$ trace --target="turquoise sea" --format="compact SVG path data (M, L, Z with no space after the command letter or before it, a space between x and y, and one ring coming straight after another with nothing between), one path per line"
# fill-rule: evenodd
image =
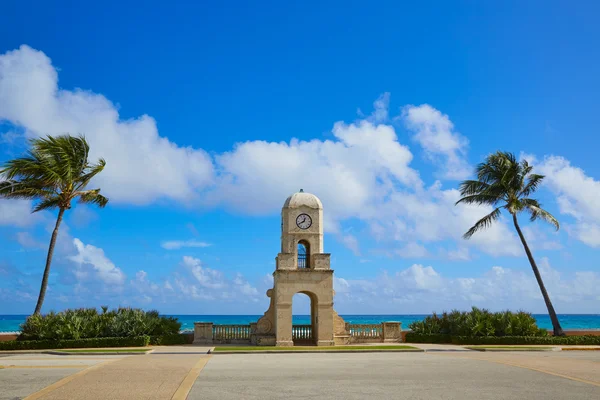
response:
M260 317L259 315L171 315L177 318L182 324L182 330L193 330L193 325L194 321L211 322L215 324L248 324L252 322L256 322ZM414 321L422 320L427 315L342 315L345 321L354 324L368 324L379 323L385 321L397 321L402 322L403 329L408 329L408 325ZM558 316L564 330L591 329L600 329L600 314L563 314ZM0 315L0 332L6 332L19 331L19 326L25 319L27 315ZM540 314L532 314L537 322L539 327L548 329L552 328L548 315ZM310 324L310 317L307 315L298 315L293 317L293 324Z

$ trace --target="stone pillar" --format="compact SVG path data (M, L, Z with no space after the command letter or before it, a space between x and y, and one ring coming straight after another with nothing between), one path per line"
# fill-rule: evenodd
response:
M276 341L275 345L278 346L288 347L293 346L292 329L292 307L291 303L275 303L275 314L276 316L275 321Z
M401 329L401 322L382 322L383 342L402 342Z
M208 344L213 344L213 322L194 322L194 339L193 344L197 344L201 345Z
M317 346L335 346L334 337L334 318L332 304L323 304L319 303L317 307L318 307L318 312L317 316L318 320L318 324L316 342Z

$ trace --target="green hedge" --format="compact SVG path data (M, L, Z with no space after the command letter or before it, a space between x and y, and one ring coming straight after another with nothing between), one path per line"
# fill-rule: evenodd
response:
M140 309L126 308L120 308L109 311L107 307L103 307L101 312L93 308L69 309L58 313L52 312L45 315L31 315L21 326L21 334L17 340L75 340L89 338L120 337L161 336L178 334L181 328L181 323L174 318L162 316L156 311L145 311Z
M423 320L414 322L408 325L412 332L420 334L435 334L472 337L477 336L488 336L492 337L507 336L547 336L547 331L538 327L535 318L530 314L522 311L514 313L510 311L497 312L493 313L487 310L474 307L468 312L463 312L455 310L449 313L445 312L440 315L434 313Z
M407 333L406 338L406 343L450 343L458 345L600 345L600 336L593 336L589 335L581 336L503 336L496 337L484 336L470 336L472 337L444 335L435 334L431 335L414 333Z
M187 343L186 335L182 334L171 334L173 335L154 336L150 338L150 345L178 345Z
M23 350L46 349L77 348L90 348L113 347L143 347L150 344L150 336L139 336L137 337L121 337L99 338L92 338L73 340L35 340L29 341L23 340L19 340L0 342L0 350Z
M406 342L411 343L424 343L443 344L447 344L452 343L452 338L450 335L440 334L425 334L411 333L407 333L405 339Z

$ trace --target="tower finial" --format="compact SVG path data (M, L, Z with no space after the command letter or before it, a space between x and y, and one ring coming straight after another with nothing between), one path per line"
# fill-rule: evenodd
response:
M300 192L301 193L303 193L303 189L301 187Z

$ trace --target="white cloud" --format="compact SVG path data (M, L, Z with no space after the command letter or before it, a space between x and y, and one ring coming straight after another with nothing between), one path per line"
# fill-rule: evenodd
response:
M86 227L92 222L98 219L98 214L94 211L88 206L84 204L78 204L77 206L72 208L67 215L69 220L74 226L79 228Z
M471 260L471 255L468 248L464 246L459 246L459 247L453 250L449 250L445 252L445 258L456 261L466 261Z
M399 256L405 258L418 258L425 257L429 255L429 253L426 248L422 245L418 243L414 242L409 242L403 247L399 249L394 252Z
M121 120L114 104L101 95L89 91L58 89L58 71L45 54L24 45L17 50L0 55L0 117L24 129L28 136L69 132L84 132L90 141L93 159L101 156L107 159L107 167L95 182L113 202L144 204L166 198L190 204L197 197L200 205L220 206L247 214L274 214L279 211L285 197L301 188L318 195L325 205L325 231L340 234L340 220L355 218L366 223L377 237L404 243L419 241L422 245L441 240L462 241L461 235L489 209L454 205L459 193L453 189L442 189L439 182L427 189L416 170L409 165L414 157L408 147L400 142L393 126L388 123L389 94L385 93L375 102L373 115L352 123L336 122L331 130L334 139L284 142L249 141L236 144L232 150L215 156L214 163L204 150L179 147L158 133L155 121L146 115L130 120ZM444 161L445 177L455 179L464 175L467 165L464 157L468 143L455 129L448 116L428 105L404 107L403 120L415 134L415 139L431 158ZM464 246L475 247L491 255L521 255L514 236L503 221L473 238ZM164 242L164 248L201 247L207 243L192 240ZM358 242L343 234L341 240L359 255ZM20 218L8 220L0 213L0 224L23 224Z
M344 245L345 246L352 251L354 255L359 256L360 256L360 252L359 243L357 237L351 234L347 234L345 235L341 235L340 241L341 239L341 241Z
M92 184L101 187L112 202L124 202L138 204L148 204L160 198L189 201L195 197L196 190L205 186L211 182L213 172L211 159L203 150L177 146L166 138L159 136L155 120L147 115L127 120L120 119L117 107L102 95L81 89L65 90L58 88L58 74L50 59L42 52L23 45L19 49L0 55L0 120L6 120L25 129L27 136L70 133L85 133L91 147L90 157L92 161L102 156L107 162L106 168Z
M30 249L42 249L46 246L35 238L28 232L17 232L15 236L17 241L23 248Z
M530 156L523 155L523 157L532 161L537 172L545 175L544 184L556 194L560 212L573 217L576 221L574 225L565 227L569 234L591 247L600 247L600 182L589 176L580 168L571 165L569 161L562 157L556 156L545 157L541 162Z
M468 140L460 134L454 130L454 126L447 115L434 108L427 104L417 106L411 105L404 107L402 114L403 119L408 129L415 132L414 138L423 148L432 161L440 162L439 156L443 158L444 162L441 176L450 179L466 179L471 173L470 168L464 157L468 146Z
M133 286L139 294L153 298L159 298L165 302L169 301L175 303L192 299L202 301L251 302L261 301L265 297L238 272L233 278L227 277L222 271L206 267L200 259L189 256L184 256L179 266L163 279L162 283L150 282L145 271L139 271L136 276L136 280L132 281Z
M250 214L269 214L277 212L288 195L302 188L309 192L318 194L327 208L327 216L330 220L327 229L336 230L334 222L347 217L374 213L373 201L391 190L394 182L412 187L421 185L418 173L408 166L413 157L406 146L399 144L393 127L385 125L376 125L364 120L353 124L336 123L332 129L337 141L299 141L293 138L290 143L273 143L258 141L240 143L235 146L234 150L217 156L216 160L220 174L215 188L207 195L212 204L223 204L227 207Z
M546 231L554 228L547 227L544 230L538 223L527 226L521 228L529 246L533 250L558 250L563 248L562 244L557 240L558 233L554 232L549 235Z
M17 132L12 130L8 130L10 131L0 133L0 144L11 145L15 144L23 138L23 134Z
M200 259L184 255L182 264L188 269L199 284L203 287L214 289L221 289L226 286L223 275L220 271L204 267L203 267Z
M195 240L191 240L183 241L172 240L174 241L164 241L161 243L161 247L168 250L177 250L183 248L202 248L211 246L211 244L204 242Z
M389 238L399 241L420 241L425 244L447 240L453 240L459 242L461 246L475 247L485 253L495 256L506 255L517 256L522 255L522 250L516 236L503 219L484 231L478 233L468 240L463 240L462 235L482 217L492 211L492 207L484 207L460 204L456 207L455 203L460 197L458 190L454 189L443 190L438 182L425 190L413 192L397 192L389 196L388 201L378 207L378 218L371 226L371 230L374 236L382 239Z
M374 122L387 122L389 119L389 111L390 93L385 91L373 104L374 110L370 118Z
M86 245L80 240L76 238L72 240L78 254L69 257L70 260L77 264L79 268L76 272L77 277L84 280L91 278L89 268L93 271L95 277L99 279L107 285L122 285L126 279L125 274L106 257L103 250L92 245Z
M385 272L373 279L365 280L357 280L337 278L336 303L339 312L350 313L371 312L375 309L382 313L402 313L404 309L414 313L428 313L432 311L448 311L453 308L468 309L473 306L490 308L496 310L509 309L514 310L525 309L532 312L545 313L546 309L538 285L528 264L521 269L513 269L495 266L479 276L451 278L442 275L432 267L415 264L392 275ZM566 277L551 266L546 258L541 258L539 262L540 271L555 307L559 313L586 312L596 312L594 308L600 298L600 273L589 271L578 271Z
M1 199L0 197L0 226L4 225L8 225L20 227L24 227L32 225L37 222L41 221L44 218L38 213L31 213L32 207L32 202L28 200L23 200Z

